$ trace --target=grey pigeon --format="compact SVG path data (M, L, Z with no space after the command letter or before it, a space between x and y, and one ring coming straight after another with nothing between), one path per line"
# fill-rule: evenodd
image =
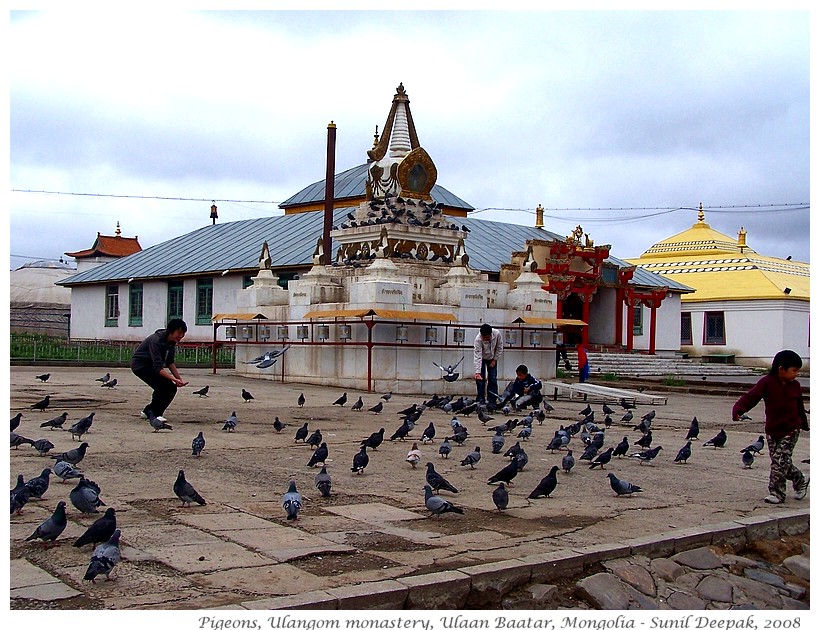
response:
M496 434L491 438L492 449L492 453L496 454L500 453L505 443L505 439L502 432L500 428L496 430Z
M155 433L163 429L173 430L173 427L165 421L165 419L161 416L157 416L152 413L150 413L148 418L150 426L153 428Z
M688 439L684 446L680 449L675 458L673 462L680 463L687 463L689 458L691 457L691 441Z
M594 444L590 443L585 449L579 459L582 460L586 460L591 462L598 454L598 448Z
M274 420L273 425L274 428L277 433L281 432L283 428L287 426L286 424L282 423L278 416L276 416Z
M108 541L116 528L116 516L114 508L108 507L103 516L93 522L81 536L77 538L73 544L74 547L81 547L87 544L96 545Z
M207 385L202 388L191 393L194 395L198 395L201 397L208 397L209 385Z
M105 504L100 498L100 488L98 484L84 477L80 477L78 484L70 491L69 498L72 505L81 512L86 513L94 513L98 511L97 508Z
M51 431L56 428L62 428L62 426L66 421L68 416L68 412L64 412L59 416L40 424L41 428L49 427Z
M85 580L90 580L93 584L96 577L100 575L105 575L107 580L110 579L110 574L121 558L120 541L121 530L116 529L109 540L99 545L93 550L89 566L83 578Z
M299 407L303 407L306 401L305 397L303 393L300 393L300 394L297 400L297 404Z
M359 396L358 400L351 406L351 410L358 411L360 411L363 407L363 400L362 396Z
M703 446L712 446L716 449L717 448L723 448L727 441L727 435L724 429L721 428L717 435L716 435L708 441L704 442Z
M321 430L317 428L304 442L312 447L310 448L315 448L319 447L323 440Z
M516 463L519 472L522 471L528 462L528 456L523 448L519 448L519 449L514 456L514 460Z
M310 459L307 464L308 467L314 467L318 463L324 463L328 456L328 447L326 442L321 442L320 446L313 452Z
M656 447L635 453L630 456L640 459L640 464L651 461L655 459L662 448L662 446L658 445Z
M495 418L491 415L487 414L483 409L479 408L477 412L477 416L480 421L484 424Z
M107 383L110 379L110 373L106 373L104 376L96 379L94 380L103 383Z
M17 449L20 445L27 444L33 446L35 442L29 438L20 435L14 432L10 432L10 447Z
M442 379L448 382L452 382L456 381L459 377L459 373L455 371L464 359L464 355L455 365L448 365L446 368L440 365L435 362L431 362L442 371Z
M253 395L248 391L243 388L242 388L241 392L241 396L242 396L244 402L249 402L254 399Z
M379 401L377 404L367 410L377 414L378 414L382 412L384 406L382 401Z
M302 427L298 428L295 435L295 442L301 441L304 443L308 436L309 431L308 430L308 422L305 422Z
M392 392L388 392L388 393L381 396L382 399L386 401L389 401L392 397Z
M498 487L493 491L492 496L493 501L496 507L499 511L503 511L508 507L509 499L509 494L504 484L505 483L500 483Z
M282 496L282 505L287 515L286 520L296 520L302 507L302 497L297 490L296 482L290 479L288 489Z
M49 379L51 374L49 373L38 375L34 377L44 383L45 382Z
M572 453L572 450L568 450L566 455L562 458L562 462L561 464L562 468L565 472L569 473L575 464L575 460Z
M66 505L65 501L60 500L58 503L53 514L40 524L32 534L25 539L27 541L39 539L46 543L53 542L66 528L67 522L65 509Z
M366 445L362 445L360 451L354 455L351 471L357 474L363 474L364 470L369 462L369 457L366 451L367 448Z
M529 426L525 426L519 433L517 437L524 440L528 440L532 433L532 428Z
M425 477L427 482L433 490L437 493L442 490L446 490L453 493L457 493L460 491L448 481L439 473L436 471L432 462L428 462L426 466L427 466L426 476Z
M544 477L542 479L533 491L528 495L528 499L535 499L542 496L549 497L552 491L554 491L557 485L557 478L556 474L559 469L559 466L553 466L550 470L548 474Z
M765 439L763 435L759 435L756 441L748 445L748 446L741 450L741 452L751 451L755 454L759 454L765 445ZM36 442L35 447L36 449Z
M452 450L452 446L449 441L449 437L445 437L444 440L440 446L438 452L441 457L445 459L448 458Z
M628 410L623 416L621 419L621 423L628 424L629 422L630 424L633 419L633 414L631 410Z
M80 438L90 429L94 419L95 412L94 412L72 424L68 430L72 435L72 441L74 437Z
M10 431L13 432L19 427L23 413L18 413L13 417L11 418L10 423ZM43 426L48 426L46 425L40 425Z
M316 487L320 492L323 497L330 497L331 493L331 487L332 483L330 475L327 473L326 466L323 466L320 472L315 476L314 481Z
M462 514L464 514L463 509L455 505L439 496L433 494L433 488L428 484L424 486L425 496L425 506L431 513L431 515L440 515L446 512L452 512Z
M82 474L74 468L74 466L68 462L62 460L55 462L53 469L54 474L63 481L70 479L80 478Z
M643 491L641 487L633 484L625 480L618 479L614 473L611 472L607 474L609 479L611 488L618 496L631 495L636 492L641 492Z
M697 417L693 417L693 419L690 425L687 435L685 439L688 440L694 440L698 439L699 429L699 423Z
M183 507L189 507L191 503L195 502L200 505L206 505L206 501L185 478L184 470L179 470L178 475L173 486L173 490L175 494L183 503Z
M463 466L469 465L471 469L475 469L475 464L477 464L481 458L480 447L476 446L473 452L469 454L461 461L460 465Z
M114 378L108 382L101 385L101 387L110 388L108 389L114 388L117 384L118 382L116 378Z
M49 406L50 402L50 396L46 395L43 400L40 401L29 406L32 409L37 409L42 412Z
M39 455L43 456L47 454L50 450L54 448L54 444L47 439L42 438L34 441L33 446Z
M206 444L204 436L201 430L196 437L192 441L192 455L196 457L200 457L203 450Z
M237 419L236 412L232 410L232 414L228 417L223 425L222 431L232 432L233 430L234 432L237 425Z
M22 508L26 505L29 500L30 496L29 490L25 483L24 478L22 474L18 474L16 487L10 491L11 513L15 513L20 514Z
M52 471L51 468L45 467L39 475L28 480L25 485L28 487L31 498L38 499L42 498L49 487L50 476Z
M372 433L369 437L359 443L362 445L365 445L375 451L383 442L385 428L381 427L379 431Z
M643 416L642 415L642 420L649 422L650 422L654 419L656 415L656 411L654 409Z
M512 479L518 474L519 470L517 459L513 458L510 463L488 479L487 483L491 484L499 482L505 482L508 486L512 485Z
M755 458L755 451L751 450L744 449L742 452L742 462L745 468L751 468L754 462Z
M332 405L336 405L343 406L346 404L347 400L347 394L345 391L345 393L332 403Z
M277 361L277 359L269 356L263 360L255 365L259 369L266 369L273 366Z
M589 468L592 469L600 466L603 471L605 465L611 461L614 448L610 446L607 450L600 454L590 463Z

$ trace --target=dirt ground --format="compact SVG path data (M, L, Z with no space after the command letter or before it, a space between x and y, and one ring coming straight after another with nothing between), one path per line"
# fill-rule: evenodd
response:
M79 469L102 487L102 500L116 510L125 558L114 571L119 580L82 582L91 547L76 549L71 544L99 515L82 515L67 499L75 483L54 478L43 501L30 501L21 514L11 516L10 559L27 559L82 594L50 604L57 608L206 608L348 584L430 572L565 548L620 540L782 509L761 501L767 492L768 456L764 450L751 468L743 468L740 451L763 433L763 405L752 411L752 419L734 424L729 418L734 397L669 394L667 405L639 405L635 418L654 409L653 444L664 447L654 464L642 464L634 458L615 459L601 471L579 461L571 474L560 473L552 497L529 501L526 497L564 453L545 450L557 427L577 421L586 402L558 399L543 425L535 424L529 441L506 435L506 448L519 440L530 460L511 485L509 510L495 511L487 479L509 461L491 452L491 427L508 419L500 413L484 427L475 415L457 417L470 433L467 442L443 460L437 452L454 416L437 409L426 410L406 442L387 440L402 422L397 412L426 397L394 394L380 415L365 411L379 400L380 393L349 391L345 407L331 405L344 391L331 388L283 384L235 376L231 371L183 370L191 385L181 389L165 416L174 430L156 433L138 416L151 391L127 369L14 367L10 371L11 414L24 413L18 434L34 439L46 437L54 443L53 455L79 445L69 432L40 428L40 423L68 411L67 426L94 410L93 428L82 438L90 445ZM331 498L322 498L312 482L320 467L307 468L311 446L293 441L296 429L307 421L309 430L320 429L329 448L327 467L333 481ZM459 493L440 494L466 512L428 518L422 495L427 461L459 489ZM56 546L46 549L37 541L23 542L61 499L67 501L69 525ZM55 462L23 445L10 451L10 488L20 472L27 480ZM361 476L350 472L360 441L384 426L385 438ZM208 504L183 508L171 489L180 468ZM298 521L286 521L280 500L292 478L305 500ZM700 420L701 432L688 464L673 464L694 415ZM606 431L605 448L627 436L632 444L641 433L618 422L623 412L617 407L613 426ZM609 487L608 471L644 488L632 497L616 497ZM416 470L404 460L415 439L424 455ZM725 449L702 446L723 427L729 436ZM201 458L192 457L191 441L201 429L207 442ZM477 445L483 456L474 470L459 463ZM801 435L794 461L809 458L809 434ZM114 389L101 388L95 380L107 371L119 382ZM437 431L433 444L421 444L421 432L432 421ZM44 413L28 408L48 393L53 400ZM233 410L239 418L235 433L220 430ZM577 461L584 448L576 436L571 444ZM784 507L809 507L809 496L802 503L789 499ZM276 416L288 426L279 434L272 428ZM365 412L349 409L361 394ZM590 403L603 427L600 401ZM250 390L255 400L243 402L240 389ZM191 393L209 384L208 398ZM34 376L49 371L51 378L43 384ZM301 392L307 399L303 408L296 404Z

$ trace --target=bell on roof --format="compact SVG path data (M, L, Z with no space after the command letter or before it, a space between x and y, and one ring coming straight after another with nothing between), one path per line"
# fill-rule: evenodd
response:
M215 224L217 217L218 219L217 207L214 200L213 202L212 200L212 205L210 209L210 217L212 221L212 224Z

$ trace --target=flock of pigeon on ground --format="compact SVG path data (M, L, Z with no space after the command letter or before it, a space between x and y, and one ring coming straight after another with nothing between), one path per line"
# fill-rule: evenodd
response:
M472 436L460 419L475 414L484 431L492 432L492 454L500 454L509 461L487 479L487 484L495 486L490 496L499 513L509 507L509 488L530 459L523 446L554 409L546 400L521 418L512 418L513 412L522 412L512 400L503 405L479 404L467 397L433 395L430 399L397 412L401 423L388 438L389 442L404 441L414 432L423 414L436 408L451 417L446 435L441 437L432 419L415 439L405 459L414 470L423 457L417 443L430 444L439 436L438 457L445 459L452 453L453 445L464 446ZM564 453L560 467L555 464L527 496L527 501L550 496L557 486L559 469L570 475L575 465L585 461L589 469L604 469L615 458L632 457L642 465L652 463L664 448L653 444L652 422L657 412L653 409L636 420L635 404L622 398L620 403L624 413L616 423L639 434L633 444L626 435L617 444L604 447L607 431L614 423L615 411L604 402L600 411L604 414L603 429L595 421L595 412L589 404L579 413L580 419L556 430L545 450ZM77 479L77 485L68 493L71 504L82 513L96 513L103 503L100 487L78 469L89 447L83 440L75 447L52 457L55 463L27 481L18 473L16 486L11 490L11 514L19 514L30 499L41 500L49 487L49 479L52 472L63 481ZM94 546L89 566L83 579L94 581L97 576L105 575L107 579L120 558L120 531L117 527L115 509L108 507L103 516L97 520L73 543L75 547ZM329 447L318 428L311 432L307 421L295 431L294 442L310 445L311 453L307 467L322 466L313 483L323 498L331 496L332 480L325 463L329 458ZM463 508L439 495L442 491L455 495L460 491L427 461L423 503L432 516L448 513L464 514ZM54 511L26 540L40 539L47 546L58 538L66 528L66 502L60 500ZM361 440L350 469L352 474L364 475L371 456L384 443L385 431L383 427ZM48 455L55 445L46 438L33 440L17 433L24 413L11 417L11 449L29 444L42 456ZM206 501L185 478L184 469L179 471L172 490L186 508L193 503L205 505ZM288 520L296 520L304 503L294 480L290 480L281 502ZM691 422L684 444L673 459L675 463L687 463L692 453L692 442L699 439L699 424L696 416ZM606 474L612 491L619 497L643 492L643 488L610 472ZM765 446L763 435L741 450L741 464L749 469ZM67 431L79 441L91 429L95 412L71 424ZM460 462L461 467L476 468L483 461L481 447L476 444ZM69 413L65 413L41 423L40 428L63 430ZM703 447L724 448L728 440L725 429L703 443ZM203 431L192 439L192 457L201 457L206 444ZM154 416L146 419L155 432L174 429L165 419ZM366 410L373 414L381 414L393 395L389 392ZM239 421L234 410L222 425L222 432L235 432ZM43 412L49 407L51 397L47 396L29 408ZM366 409L361 395L348 408L361 413ZM277 416L271 425L278 434L288 427ZM96 380L112 388L117 382L108 374ZM349 401L346 392L331 404L344 408ZM245 404L254 400L253 394L243 388L240 395ZM191 392L201 397L208 397L209 386ZM300 408L307 402L303 393L295 401ZM491 424L497 419L496 412L508 419L498 424ZM505 450L506 440L514 437L516 442ZM35 377L46 383L50 374ZM578 462L573 454L579 451ZM630 453L634 446L641 449Z

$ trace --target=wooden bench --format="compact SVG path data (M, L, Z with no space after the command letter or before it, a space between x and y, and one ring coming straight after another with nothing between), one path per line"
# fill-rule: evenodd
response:
M701 357L703 363L724 363L729 364L734 363L735 354L708 354Z

